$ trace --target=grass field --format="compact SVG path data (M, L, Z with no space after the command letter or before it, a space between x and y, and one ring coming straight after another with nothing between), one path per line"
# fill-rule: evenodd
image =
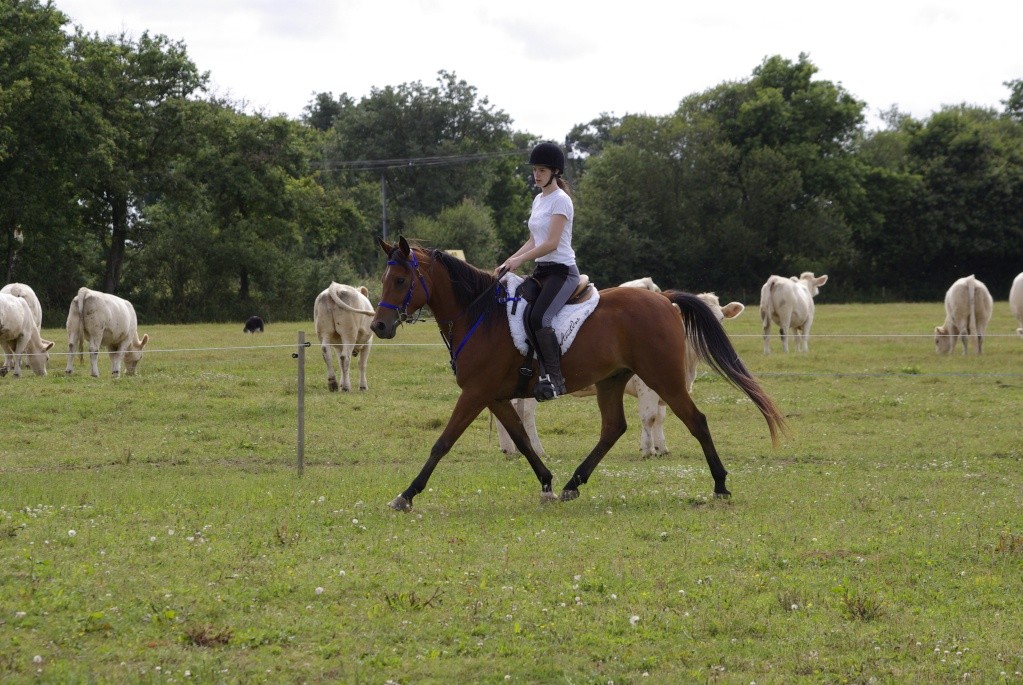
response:
M524 460L503 457L488 415L482 415L445 458L410 515L385 507L417 474L458 396L435 325L423 322L373 346L368 393L329 394L318 348L306 350L305 475L296 472L297 332L313 330L310 322L271 325L259 336L243 335L238 325L155 326L138 376L112 380L106 358L95 380L81 363L66 377L64 354L51 354L49 377L0 378L5 433L0 445L0 682L429 683L902 683L1023 682L1023 346L1004 302L997 303L983 357L935 356L931 331L944 318L941 304L819 305L809 354L782 354L776 335L764 357L756 306L726 326L740 354L787 415L794 434L775 450L753 405L718 377L701 373L694 391L730 475L731 500L712 499L713 482L695 441L673 417L665 424L670 455L645 460L639 453L635 400L626 398L630 427L574 502L540 506L538 485ZM566 398L540 407L538 423L558 490L595 442L600 421L593 399ZM58 353L66 350L66 333L47 329Z

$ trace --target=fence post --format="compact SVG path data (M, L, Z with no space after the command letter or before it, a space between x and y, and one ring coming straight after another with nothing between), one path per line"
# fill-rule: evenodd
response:
M304 366L305 360L305 352L306 344L304 331L298 331L298 346L297 357L298 361L297 390L297 468L299 477L303 475L304 467L304 404L305 370Z

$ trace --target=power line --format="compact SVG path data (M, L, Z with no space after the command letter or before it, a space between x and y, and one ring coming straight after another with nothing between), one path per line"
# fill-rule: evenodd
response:
M530 150L516 150L501 152L465 154L441 156L428 156L413 158L399 158L375 160L332 160L312 161L311 168L321 170L338 170L345 169L355 171L375 171L392 169L445 166L469 163L516 156L526 156Z

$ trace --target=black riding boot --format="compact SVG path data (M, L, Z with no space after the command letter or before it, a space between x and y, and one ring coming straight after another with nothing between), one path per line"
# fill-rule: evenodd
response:
M567 393L560 366L561 354L560 346L553 328L547 327L535 331L536 346L541 366L541 374L534 389L534 397L539 401L547 401Z

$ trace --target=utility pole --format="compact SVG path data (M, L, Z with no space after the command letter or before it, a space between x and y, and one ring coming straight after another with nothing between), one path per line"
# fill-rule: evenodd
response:
M388 234L387 202L385 177L382 172L381 177L382 214L382 239L387 242Z

